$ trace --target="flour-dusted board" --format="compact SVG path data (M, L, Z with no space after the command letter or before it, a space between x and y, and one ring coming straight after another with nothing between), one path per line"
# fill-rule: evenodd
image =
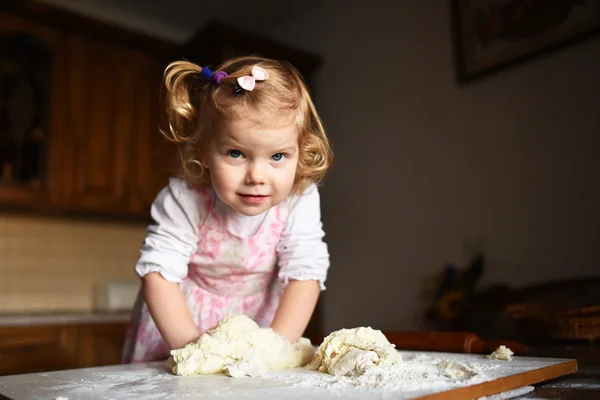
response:
M336 377L302 368L270 373L256 378L233 378L218 375L208 376L180 377L170 374L163 363L149 363L103 367L0 377L0 394L10 399L49 399L65 398L69 400L84 399L258 399L265 400L304 399L318 400L335 399L448 399L472 399L508 391L576 372L577 366L576 360L524 357L515 357L513 361L488 360L484 355L400 351L403 361L391 370L372 369L360 378Z

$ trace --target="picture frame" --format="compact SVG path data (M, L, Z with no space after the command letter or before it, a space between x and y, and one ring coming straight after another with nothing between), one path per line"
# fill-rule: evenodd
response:
M570 44L584 40L600 33L600 0L451 0L452 23L454 39L456 75L459 83L465 83L508 67L534 58L540 55Z

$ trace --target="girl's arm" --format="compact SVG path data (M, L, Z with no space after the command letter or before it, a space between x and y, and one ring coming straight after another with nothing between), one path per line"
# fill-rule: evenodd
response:
M277 249L279 261L279 279L286 285L283 292L278 309L271 325L273 329L293 342L297 341L304 332L313 313L321 290L325 288L324 284L329 266L329 255L327 246L323 240L325 234L322 228L320 209L320 197L317 187L313 184L305 190L303 195L293 197L290 202L290 212Z
M197 339L201 335L200 331L195 324L190 313L183 295L177 283L167 281L157 272L152 272L144 276L143 281L143 288L145 300L151 315L157 327L163 338L171 349L182 348L187 344Z
M199 337L199 333L194 323L179 284L187 275L189 261L197 245L197 227L200 220L199 200L197 192L187 187L184 181L177 179L171 179L168 185L159 193L152 206L151 213L155 223L149 226L136 267L136 272L142 279L142 291L149 311L161 335L171 349L180 348Z
M319 282L314 280L307 280L303 281L295 280L291 280L284 290L279 306L271 326L271 328L292 342L296 342L304 332L314 311L320 292Z

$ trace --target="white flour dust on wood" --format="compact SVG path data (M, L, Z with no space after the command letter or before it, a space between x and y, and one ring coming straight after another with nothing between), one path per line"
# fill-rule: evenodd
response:
M403 360L391 367L374 367L367 370L365 374L358 377L335 376L314 371L307 371L301 374L280 372L276 374L265 374L262 379L276 379L281 380L296 387L315 388L321 388L337 392L341 395L349 389L367 389L371 394L375 391L379 393L381 398L397 398L400 393L408 398L416 397L425 393L437 392L459 387L467 386L493 379L491 375L487 374L486 370L498 368L498 365L489 365L485 367L454 361L444 360L423 355L416 356L404 356Z

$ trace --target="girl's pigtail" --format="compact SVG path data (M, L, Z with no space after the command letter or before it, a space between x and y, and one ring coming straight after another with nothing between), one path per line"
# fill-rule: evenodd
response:
M309 117L312 133L303 137L301 144L299 163L299 169L301 172L301 182L296 182L300 189L310 182L319 183L332 163L333 157L333 152L321 120L307 90L304 85L300 85L302 96L307 101Z
M193 142L196 129L197 117L197 111L194 105L196 99L192 99L190 95L195 85L200 83L197 79L202 71L202 68L196 64L185 61L179 61L171 63L166 69L164 76L165 88L167 92L167 98L166 96L169 132L163 132L168 140L178 143Z

